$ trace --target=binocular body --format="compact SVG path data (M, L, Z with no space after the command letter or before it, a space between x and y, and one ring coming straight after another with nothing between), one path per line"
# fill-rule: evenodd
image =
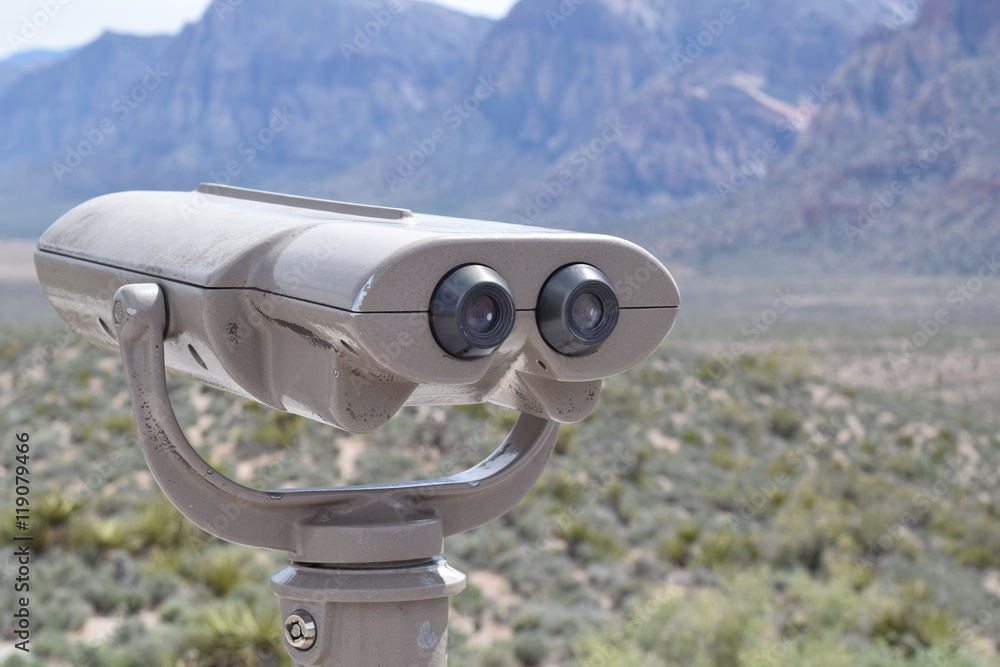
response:
M358 432L369 432L385 424L403 405L453 405L487 401L558 422L578 422L595 408L601 380L636 365L658 346L673 324L679 304L678 290L668 271L649 253L621 239L491 222L416 214L408 211L206 185L193 192L125 192L94 198L64 215L40 239L35 259L40 280L52 305L74 329L93 342L116 350L114 293L125 284L156 283L164 294L168 315L164 352L167 369L276 408Z

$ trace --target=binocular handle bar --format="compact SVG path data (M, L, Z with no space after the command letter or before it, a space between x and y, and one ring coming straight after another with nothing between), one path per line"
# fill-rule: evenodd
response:
M259 490L234 482L208 464L190 444L176 418L167 390L164 350L168 307L162 287L152 283L123 285L115 295L112 313L144 456L155 480L176 508L198 527L224 540L244 545L289 551L294 562L322 564L359 564L401 562L432 558L442 553L444 537L484 525L508 512L527 494L542 472L557 438L558 423L522 413L508 436L490 456L473 468L449 477L413 482L338 488Z

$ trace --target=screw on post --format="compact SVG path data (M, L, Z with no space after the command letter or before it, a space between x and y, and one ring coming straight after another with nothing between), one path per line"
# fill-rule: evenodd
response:
M294 648L305 651L309 649L315 644L316 636L316 625L312 616L306 610L298 610L286 618L284 625L285 639Z

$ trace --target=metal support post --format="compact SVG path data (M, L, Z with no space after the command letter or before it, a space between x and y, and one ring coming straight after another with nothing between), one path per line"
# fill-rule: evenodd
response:
M167 329L167 308L162 290L152 283L127 285L116 292L112 311L143 452L154 478L174 505L194 524L223 540L251 546L289 551L292 564L271 578L271 588L280 598L287 649L296 665L331 667L441 667L447 663L448 597L465 589L465 577L442 559L443 537L475 528L503 515L522 499L538 479L552 451L558 431L556 423L523 413L503 443L485 461L455 476L425 481L341 488L256 490L234 482L208 464L191 446L176 419L167 391L164 362L164 336Z

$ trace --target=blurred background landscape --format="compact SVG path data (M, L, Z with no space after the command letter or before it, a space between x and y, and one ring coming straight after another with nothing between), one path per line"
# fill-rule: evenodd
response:
M1000 6L988 0L522 0L496 20L419 2L218 0L176 34L137 35L109 32L80 47L47 49L23 32L41 5L4 20L13 54L0 61L0 416L5 432L32 431L37 546L33 654L10 649L12 494L0 496L1 665L285 665L275 600L265 584L285 556L230 546L189 527L152 484L138 449L119 359L69 334L43 297L30 260L35 238L66 210L92 196L127 189L192 189L207 181L445 214L615 234L639 242L664 261L680 285L683 306L672 336L644 366L608 382L597 414L563 430L557 453L533 494L505 519L446 543L446 557L469 575L470 589L452 600L452 665L940 666L1000 665L1000 383L1000 280ZM459 442L500 441L513 416L481 405L450 410L408 410L373 436L347 435L176 379L171 387L182 420L214 466L261 488L383 481L466 465ZM3 460L0 475L10 489L13 468Z

